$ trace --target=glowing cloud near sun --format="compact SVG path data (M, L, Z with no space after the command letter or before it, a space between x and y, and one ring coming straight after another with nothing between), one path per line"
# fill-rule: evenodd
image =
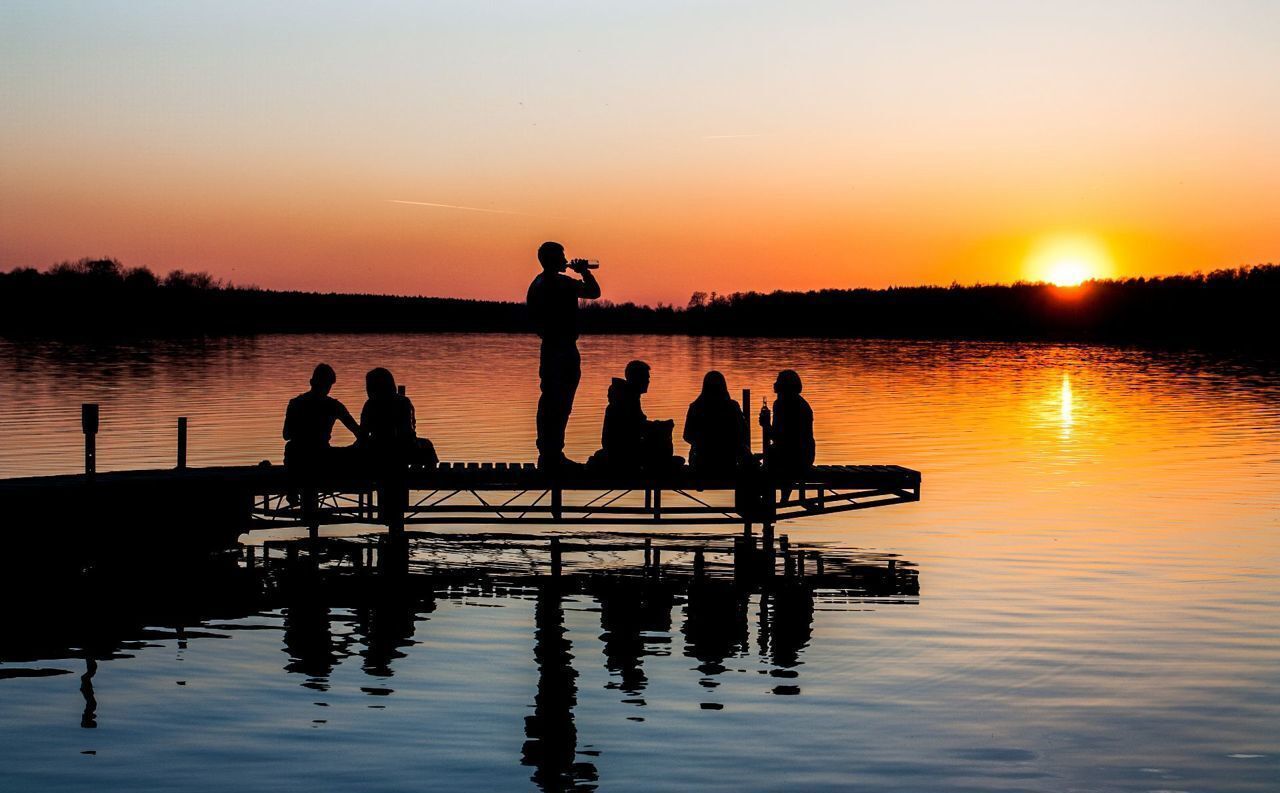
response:
M1059 236L1042 240L1033 246L1027 258L1026 269L1028 276L1033 280L1046 282L1065 287L1076 286L1087 280L1108 277L1112 270L1111 259L1105 245L1096 239L1086 236Z

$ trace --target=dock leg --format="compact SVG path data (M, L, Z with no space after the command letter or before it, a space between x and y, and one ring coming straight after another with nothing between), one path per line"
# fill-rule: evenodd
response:
M766 578L771 578L775 572L775 537L773 524L767 522L762 525L762 543L761 554L762 572Z
M704 581L705 575L705 563L704 552L702 548L698 548L694 550L693 567L694 583L700 584Z
M661 570L661 548L653 548L653 564L651 570L652 577L657 578L660 576Z
M551 504L552 516L554 520L558 521L562 520L562 489L558 487L553 487L551 491Z
M562 572L562 552L560 539L554 536L550 541L551 573L552 577L559 578Z
M653 503L652 507L653 513L653 519L656 521L661 519L661 488L654 488L653 493Z
M652 553L652 537L644 537L644 568L646 571L651 567Z

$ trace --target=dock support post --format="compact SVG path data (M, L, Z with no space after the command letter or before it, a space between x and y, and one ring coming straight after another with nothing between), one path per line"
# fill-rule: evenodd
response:
M653 578L659 578L661 571L661 548L653 548L653 564L650 571Z
M705 563L704 552L702 548L698 548L694 550L693 565L693 570L694 582L698 584L702 583L705 577Z
M741 588L745 587L747 582L748 576L746 568L745 538L741 537L734 537L733 560L733 577L735 586Z
M562 489L558 486L553 486L551 492L551 504L552 516L554 520L559 521L562 519Z
M562 572L562 552L560 539L556 537L552 537L550 541L551 573L552 577L559 578Z
M742 391L742 411L745 419L747 448L750 452L752 440L752 424L753 424L751 412L751 390L745 387Z
M800 579L805 577L805 567L806 551L800 550L797 554L797 575Z
M652 555L652 537L644 537L644 568L647 572L651 565Z
M824 561L822 556L820 553L814 552L815 560L815 575L820 578L824 576Z
M81 412L82 428L85 438L85 474L90 475L96 473L96 437L99 427L99 405L95 403L83 403Z
M779 544L784 566L784 577L791 578L794 574L794 560L791 553L789 540L789 536L784 534L780 536Z
M653 519L656 521L660 520L661 516L661 488L653 488L653 503L652 507L653 513Z
M177 431L177 469L181 470L187 468L187 442L188 418L184 416L178 418Z
M775 542L774 527L772 523L767 522L762 525L762 546L761 553L762 571L766 577L772 577L775 572Z

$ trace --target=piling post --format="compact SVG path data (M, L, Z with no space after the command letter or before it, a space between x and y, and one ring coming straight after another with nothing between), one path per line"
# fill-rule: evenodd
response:
M562 519L562 490L558 485L552 487L551 494L551 506L552 516L554 520L559 521Z
M551 570L551 574L553 578L560 578L562 571L562 551L559 537L551 537L550 542Z
M95 403L83 403L81 412L82 428L85 438L85 474L90 475L96 473L96 435L99 429L99 405Z
M772 577L775 572L775 542L774 527L772 523L765 522L762 526L762 540L761 557L762 571L766 577Z
M646 570L651 566L652 552L652 537L644 537L644 567Z
M815 575L820 578L824 576L824 561L821 553L814 552L815 562Z
M784 534L780 538L779 543L780 549L784 564L784 576L790 579L794 574L794 560L791 553L789 540L789 536Z
M694 582L698 584L702 583L705 577L705 563L704 552L702 548L698 548L694 550L693 565L693 570Z
M797 554L797 574L799 578L805 578L805 567L806 551L800 550Z
M187 442L188 418L184 416L178 418L177 431L177 469L181 470L187 468Z
M745 541L743 537L735 537L733 551L733 577L735 586L741 588L745 587L747 582L747 572L745 568Z
M652 577L657 578L660 576L661 570L661 549L656 547L653 550L653 564L651 570Z
M745 387L742 391L742 411L745 419L747 448L750 450L752 441L752 426L753 422L751 412L751 390Z
M653 491L653 506L652 504L653 519L656 521L660 520L661 516L661 495L662 491L660 487L655 487Z

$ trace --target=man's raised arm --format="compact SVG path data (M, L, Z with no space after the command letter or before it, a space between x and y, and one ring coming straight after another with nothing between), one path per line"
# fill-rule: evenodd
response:
M582 278L579 295L580 297L588 299L598 299L601 295L601 291L600 286L594 275L587 265L587 261L582 259L576 259L571 262L571 266Z

